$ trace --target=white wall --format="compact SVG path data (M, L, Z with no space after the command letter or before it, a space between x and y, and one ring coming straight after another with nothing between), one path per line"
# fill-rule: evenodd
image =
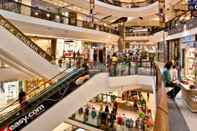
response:
M58 68L50 63L45 59L39 55L37 53L27 46L21 41L12 34L6 30L6 29L1 26L0 29L0 37L1 41L0 48L0 55L3 55L5 59L6 58L8 59L7 61L16 61L17 64L21 66L34 73L35 74L39 75L41 77L47 78L47 79L51 78L60 72L59 68ZM5 61L7 60L3 60Z
M65 120L65 119L69 117L81 107L85 105L90 100L94 97L101 93L109 92L110 91L114 91L129 85L134 88L129 88L131 89L135 89L135 85L139 84L140 85L148 86L152 87L153 85L153 81L154 77L150 76L130 76L116 77L112 77L112 78L108 76L108 73L101 73L96 75L76 90L72 93L59 102L27 126L21 131L25 131L36 131L34 130L43 131L50 131L52 130Z
M33 17L22 15L0 9L0 14L11 21L12 23L18 27L21 31L30 35L41 36L45 37L62 38L68 38L80 40L93 41L98 42L115 43L118 41L119 37L119 36L113 34L100 31L79 27L59 23L41 19Z

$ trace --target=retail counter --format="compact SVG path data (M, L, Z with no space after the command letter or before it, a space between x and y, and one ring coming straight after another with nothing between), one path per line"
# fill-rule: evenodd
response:
M190 89L190 85L192 84L186 84L180 83L182 90L182 96L185 101L185 102L189 108L192 112L197 112L197 89Z

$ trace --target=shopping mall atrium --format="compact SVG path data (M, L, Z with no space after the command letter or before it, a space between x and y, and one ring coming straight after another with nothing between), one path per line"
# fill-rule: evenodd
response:
M197 131L197 16L197 0L0 0L0 131Z

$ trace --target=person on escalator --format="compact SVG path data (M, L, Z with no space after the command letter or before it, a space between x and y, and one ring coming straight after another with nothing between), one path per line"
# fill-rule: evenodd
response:
M28 102L26 98L26 93L24 91L20 91L22 92L19 92L19 102L21 107L21 111L24 112L27 110Z

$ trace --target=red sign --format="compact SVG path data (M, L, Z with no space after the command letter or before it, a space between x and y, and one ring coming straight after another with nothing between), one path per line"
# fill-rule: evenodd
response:
M13 130L9 127L5 127L7 128L0 128L0 131L11 131Z

